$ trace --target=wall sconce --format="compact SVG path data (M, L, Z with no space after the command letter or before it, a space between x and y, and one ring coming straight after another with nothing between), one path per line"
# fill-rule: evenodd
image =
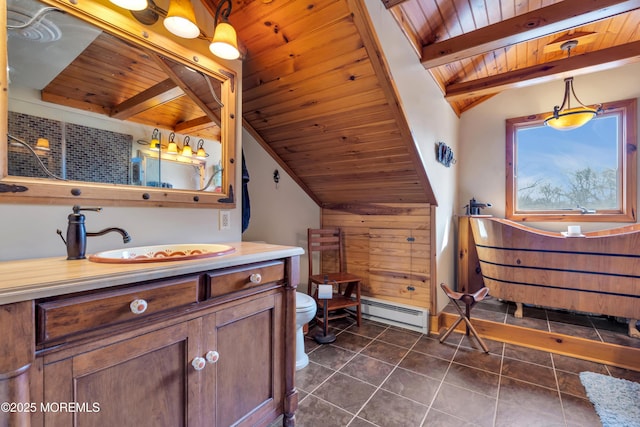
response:
M139 11L143 10L147 8L148 4L147 0L110 0L110 2L120 7L130 10L135 11Z
M50 149L49 140L45 138L38 138L36 144L35 149L37 150L46 151L50 151Z
M206 159L207 156L208 158L208 154L204 149L204 141L205 140L201 139L198 141L197 148L196 157L200 159Z
M170 154L178 154L178 149L177 144L174 140L175 136L175 133L171 132L169 136L169 142L167 148L167 153Z
M195 12L191 3L190 0L170 0L169 6L166 17L163 21L163 23L166 29L173 34L179 37L191 39L200 36L200 30L196 23Z
M189 144L190 138L189 136L185 136L183 146L181 153L182 156L190 157L194 154L193 153L192 149Z
M221 58L231 60L239 58L240 54L238 48L237 37L235 29L228 23L228 18L231 12L232 8L231 0L221 0L216 9L214 24L215 26L214 35L211 43L209 47L211 52L215 55ZM223 22L219 22L221 17Z
M160 151L161 149L161 134L160 132L157 128L153 130L152 134L152 138L150 144L150 150L156 151Z

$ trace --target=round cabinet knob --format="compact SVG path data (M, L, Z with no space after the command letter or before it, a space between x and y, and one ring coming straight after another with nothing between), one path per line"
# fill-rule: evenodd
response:
M136 299L130 303L130 309L133 314L141 314L145 312L147 310L148 304L144 299Z
M191 363L193 367L196 371L199 371L205 368L206 364L206 362L205 358L201 357L195 357L192 361L192 363Z
M205 356L207 362L212 364L217 362L218 361L220 356L218 352L213 350L212 351L208 351Z
M255 274L251 274L250 278L250 282L256 284L257 284L261 283L262 279L261 274L257 273L253 273Z

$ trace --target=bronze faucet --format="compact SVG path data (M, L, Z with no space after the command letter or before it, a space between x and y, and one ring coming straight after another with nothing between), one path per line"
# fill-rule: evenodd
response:
M92 211L99 212L103 209L101 207L91 208L82 208L75 204L72 209L73 213L68 216L68 224L66 241L62 235L62 231L58 228L57 233L61 237L67 248L67 260L85 259L86 243L86 237L99 236L112 232L117 232L122 235L124 244L130 242L131 238L127 232L123 229L115 227L109 227L97 232L87 232L85 226L85 215L80 213L80 211Z

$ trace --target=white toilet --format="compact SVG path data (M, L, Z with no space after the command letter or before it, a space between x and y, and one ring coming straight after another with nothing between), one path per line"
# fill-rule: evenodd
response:
M305 351L304 343L303 326L315 317L317 305L314 299L310 296L301 292L296 292L296 370L300 370L308 365L309 359Z

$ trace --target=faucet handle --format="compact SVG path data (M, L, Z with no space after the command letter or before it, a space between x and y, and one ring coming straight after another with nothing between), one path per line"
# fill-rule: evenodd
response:
M78 205L74 205L72 208L74 214L78 214L81 211L93 211L98 212L102 211L102 207L91 207L87 208L81 207Z

